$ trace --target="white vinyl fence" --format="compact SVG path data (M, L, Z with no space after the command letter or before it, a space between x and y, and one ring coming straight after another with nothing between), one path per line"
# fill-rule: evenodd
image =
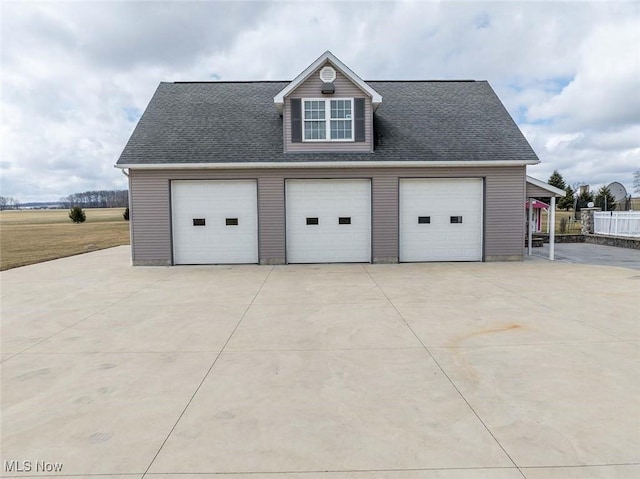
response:
M618 212L615 211L611 212L594 212L594 234L629 237L640 237L640 211L628 211Z

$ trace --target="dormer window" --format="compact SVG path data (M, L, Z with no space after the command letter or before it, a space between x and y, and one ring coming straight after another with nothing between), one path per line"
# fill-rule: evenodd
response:
M303 99L303 141L353 141L353 99L348 98L346 99Z

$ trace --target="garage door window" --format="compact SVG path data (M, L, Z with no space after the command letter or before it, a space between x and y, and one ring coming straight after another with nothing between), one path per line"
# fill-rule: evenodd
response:
M463 217L461 216L451 216L450 219L450 223L453 224L461 224L463 221Z
M318 225L319 223L319 219L316 217L307 217L306 220L306 224L309 225Z
M351 217L339 217L339 219L338 223L341 225L350 225L351 223Z
M238 226L238 218L226 218L225 222L226 224L226 226Z
M205 219L203 218L194 218L193 221L193 226L205 226Z
M430 216L419 216L418 219L418 223L421 224L430 224Z

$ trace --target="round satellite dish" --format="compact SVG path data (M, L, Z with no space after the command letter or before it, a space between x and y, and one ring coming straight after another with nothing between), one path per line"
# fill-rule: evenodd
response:
M626 199L627 195L626 189L621 183L617 182L611 182L607 187L612 196L615 198L616 204Z
M321 80L325 83L332 83L336 78L336 71L333 67L329 66L324 66L320 71L319 75Z
M593 203L595 202L588 202L587 207L589 208L593 208L595 204Z

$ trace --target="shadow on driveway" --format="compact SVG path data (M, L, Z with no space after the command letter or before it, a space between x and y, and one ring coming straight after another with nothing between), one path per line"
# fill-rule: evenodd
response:
M640 250L584 243L561 243L556 245L555 252L555 260L563 263L595 265L623 267L640 270ZM545 243L543 247L533 248L532 253L532 257L526 256L526 249L525 252L525 260L530 261L548 260L549 254L549 245Z

